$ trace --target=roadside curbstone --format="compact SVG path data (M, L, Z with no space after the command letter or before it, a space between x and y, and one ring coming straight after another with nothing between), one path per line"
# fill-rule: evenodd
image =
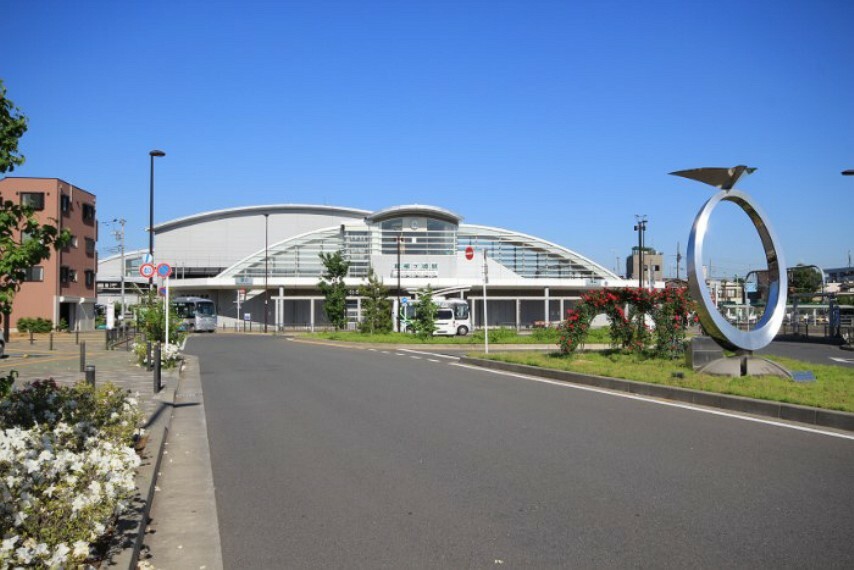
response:
M460 356L460 363L485 368L518 373L550 379L636 394L766 417L769 417L854 432L854 414L850 413L730 395L620 379L581 374L573 372L541 368L529 365L515 364L466 356Z

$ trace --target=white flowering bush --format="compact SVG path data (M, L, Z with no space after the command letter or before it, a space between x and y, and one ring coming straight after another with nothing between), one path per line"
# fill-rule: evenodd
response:
M108 384L97 390L83 383L70 387L59 387L52 381L42 381L13 392L0 405L0 497L0 569L21 567L52 568L76 567L91 556L91 544L103 536L118 515L126 508L135 488L134 474L141 461L132 446L134 433L141 417L135 400L116 387Z
M161 368L166 369L175 367L181 361L181 353L178 345L172 344L165 345L161 345ZM146 343L134 343L131 348L137 359L138 364L142 366L147 366L148 362L147 346ZM152 353L154 352L152 347Z

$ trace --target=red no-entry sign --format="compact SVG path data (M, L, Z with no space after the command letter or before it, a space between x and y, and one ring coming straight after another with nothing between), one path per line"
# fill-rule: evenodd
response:
M474 250L472 246L467 246L465 250L465 256L467 260L472 260L474 256Z

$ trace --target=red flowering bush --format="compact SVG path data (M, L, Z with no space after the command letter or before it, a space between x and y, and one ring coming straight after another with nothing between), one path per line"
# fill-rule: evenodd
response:
M560 336L558 344L563 354L572 354L584 343L592 319L603 312L610 320L610 334L613 344L621 347L624 351L638 353L648 351L654 335L655 341L653 354L660 357L675 358L683 354L686 331L694 305L685 289L650 290L633 288L615 289L606 289L590 291L583 295L580 304L567 312L567 319L559 326ZM654 331L647 325L647 314L655 324Z

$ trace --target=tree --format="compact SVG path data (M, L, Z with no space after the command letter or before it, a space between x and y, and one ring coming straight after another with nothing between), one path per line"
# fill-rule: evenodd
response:
M12 172L16 166L23 164L25 159L18 151L18 142L27 129L27 119L13 103L6 98L6 88L0 79L0 173Z
M437 305L433 302L433 293L429 284L426 289L421 291L418 300L417 306L413 323L413 327L416 335L423 340L430 338L436 330L435 320L437 315L438 309Z
M330 254L324 253L319 254L325 269L322 279L317 285L326 299L324 307L327 317L337 331L346 327L347 320L346 305L347 288L344 281L349 269L349 262L344 260L340 250Z
M358 292L362 298L362 307L363 319L360 325L361 332L368 334L379 334L391 332L393 325L391 311L391 303L388 298L388 291L371 268L366 283L360 285Z
M41 224L35 217L32 209L9 201L3 201L0 213L0 311L3 315L7 327L15 294L20 290L21 284L26 278L27 270L37 265L50 256L52 247L58 249L66 246L71 240L70 232L49 224ZM27 129L27 120L5 95L6 91L0 80L0 173L11 171L24 162L24 157L18 153L18 140Z
M822 280L821 276L816 268L810 266L806 266L799 264L791 269L791 275L790 288L793 293L811 294L816 292L821 288Z

